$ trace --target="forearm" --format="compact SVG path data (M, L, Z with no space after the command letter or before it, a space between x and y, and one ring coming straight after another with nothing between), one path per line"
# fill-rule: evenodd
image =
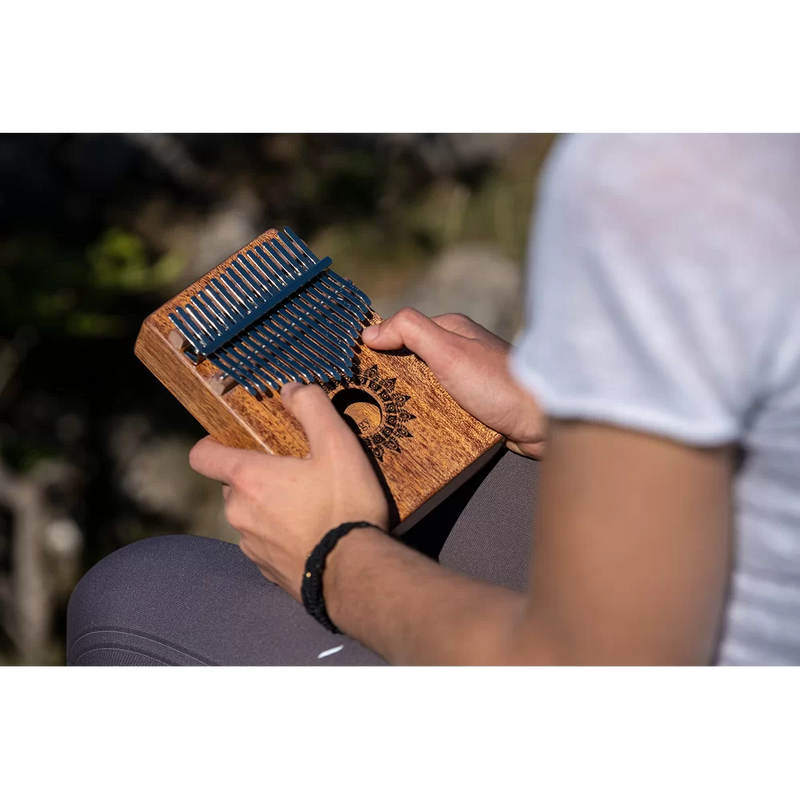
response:
M378 531L363 529L353 531L339 543L329 557L324 578L325 596L329 614L338 627L394 664L509 664L536 661L543 663L551 661L543 641L535 653L530 650L530 622L525 595L458 575Z

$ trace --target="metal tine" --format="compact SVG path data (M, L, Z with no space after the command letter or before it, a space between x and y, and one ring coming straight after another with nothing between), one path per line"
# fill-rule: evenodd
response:
M206 320L212 331L218 333L225 329L220 324L219 320L215 319L216 314L212 309L208 308L203 297L199 293L193 297L192 302L193 308Z
M202 329L206 336L206 339L210 341L214 338L213 328L209 329L210 325L206 319L204 314L201 313L199 307L193 303L185 305L185 312L188 319L190 315L196 327Z
M259 272L262 272L272 285L280 288L284 286L289 286L297 276L291 275L282 268L280 264L274 264L271 259L267 257L266 249L263 244L257 244L253 249L247 251L250 261L258 267Z
M248 294L248 299L252 305L258 305L259 298L264 297L264 293L265 288L262 282L258 280L258 276L254 275L249 265L242 257L240 262L241 255L236 257L236 274L240 275L251 286L251 290ZM273 293L267 292L266 297Z
M178 330L191 345L197 349L195 344L196 338L194 333L190 331L180 318L170 314L170 319Z
M306 370L302 367L306 360L299 361L297 358L287 361L286 357L291 357L295 354L291 353L286 353L283 359L293 370L292 375L296 372L305 376L308 381L313 381L313 377L306 374ZM275 347L270 347L269 350L272 358L281 356L282 352L281 341L275 341L276 337L276 332L271 332L271 339L267 340L262 333L261 338L271 343L274 343ZM234 298L238 298L238 294L233 286L230 286L228 291L232 294ZM293 347L292 342L284 342L291 348ZM250 342L255 345L261 344L257 342ZM299 362L299 366L295 363L297 360ZM255 332L255 327L252 332ZM283 369L284 373L287 370ZM262 322L258 324L263 324L263 320Z
M256 247L253 254L261 265L261 269L267 276L276 278L286 285L286 278L292 281L302 276L303 272L299 270L290 270L282 261L271 248L271 243L263 243Z
M226 351L221 350L209 356L209 361L220 369L225 373L234 377L252 396L257 396L259 391L264 391L263 386L256 380L252 379L248 373L243 371L233 360Z
M218 313L212 308L210 308L202 290L201 290L192 297L192 305L205 316L211 326L212 330L218 333L222 332L226 326L222 324Z
M318 262L319 259L306 247L302 245L299 239L290 228L286 227L282 233L285 234L286 238L282 235L280 237L281 241L291 249L300 259L304 263L310 266Z
M314 333L336 353L344 346L351 347L357 336L357 330L353 328L345 329L340 325L322 316L316 307L307 305L298 298L284 309L289 319L298 319L301 325L305 321L305 317L316 317L318 325L312 320L304 325L311 325L311 332Z
M231 345L228 352L233 352L242 360L241 363L246 364L247 369L256 377L264 381L269 387L275 391L279 391L280 387L285 381L285 377L281 371L270 365L268 370L261 363L255 362L253 357L248 352L242 353L235 349L239 345Z
M271 351L276 351L281 359L290 358L301 366L302 374L306 381L312 382L319 371L319 367L314 360L310 361L291 341L285 342L289 349L289 353L281 346L281 342L276 341L273 333L267 329L262 330L258 328L264 324L260 323L251 332L251 336L254 340L252 344Z
M271 388L278 390L281 384L285 382L287 377L293 375L292 371L284 365L274 364L272 360L257 357L256 353L250 351L255 348L250 347L249 349L242 344L246 337L238 336L222 349L230 356L235 355L251 372L267 381Z
M262 246L258 246L252 253L251 262L258 275L262 275L267 285L279 290L289 285L292 280L292 276L285 272L268 254L266 250Z
M257 302L260 295L256 295L256 298L253 298L253 290L245 283L245 279L235 270L229 269L222 278L232 291L236 292L238 290L228 283L229 280L236 284L241 295L246 298L243 302L248 303Z
M258 285L268 296L272 293L268 285L259 280L258 273L261 271L255 272L256 267L244 263L244 258L240 264L237 260L238 266L243 278L249 283L253 285L258 292ZM290 341L285 343L291 348L296 349ZM284 348L276 342L276 345L281 352ZM273 338L276 333L268 331ZM286 355L291 357L291 352ZM309 381L312 380L309 376Z
M338 302L344 302L345 307L357 314L359 323L363 318L370 304L369 298L350 282L340 278L336 273L328 270L320 278L320 282L332 287L343 295ZM291 251L295 258L310 265L318 262L317 258L301 241L288 226L284 231L287 235L287 239L281 238L279 245L277 239L273 240L287 259L292 259L281 244L285 244Z
M313 294L316 302L315 308L326 326L332 320L339 323L339 327L345 327L349 334L356 339L360 330L362 317L341 306L324 283L320 281L313 281L313 289L310 289L309 294Z
M249 309L246 302L241 299L237 293L235 287L228 285L226 276L221 275L217 285L218 291L224 296L234 312L241 320ZM215 282L219 279L214 279Z
M300 239L293 231L290 227L284 228L284 232L295 245L303 252L305 256L310 262L315 263L318 261L316 256Z
M352 295L356 297L359 302L368 308L371 304L370 298L363 292L350 280L329 269L326 274L335 282Z
M284 231L288 238L280 240L287 245L296 256L300 257L306 262L310 264L316 263L318 259L296 235L288 226ZM345 279L335 280L341 277L329 270L324 277L346 291L351 295L353 295L359 305L363 304L366 310L370 305L370 299L353 284Z
M259 393L266 393L267 388L275 388L279 386L272 378L267 379L266 375L256 373L250 364L243 360L239 354L235 354L238 360L234 359L230 351L219 351L213 355L217 358L217 365L229 374L238 382L243 384L250 394L257 397Z
M260 366L259 373L266 379L270 374L264 367L280 375L284 375L291 380L302 380L301 375L306 377L309 381L313 380L306 370L292 361L285 358L280 358L281 353L279 349L269 348L268 352L263 348L256 348L257 343L249 341L245 337L241 336L234 340L234 347L238 347L240 354L248 360L257 370ZM230 302L233 310L241 316L244 314L236 308L235 301L231 300L226 291L220 290L220 296ZM274 364L274 358L279 358L281 363ZM258 356L259 349L265 357ZM240 284L243 292L247 288ZM230 309L226 313L231 314Z
M344 364L351 360L353 355L353 344L355 340L355 333L345 331L343 335L338 334L333 325L323 323L316 327L305 319L305 313L307 309L298 299L287 308L280 310L291 320L295 320L298 326L321 345L339 357ZM314 314L316 310L312 308L309 313Z
M262 273L271 280L274 281L270 276L274 274L280 276L277 267L281 266L279 260L274 257L269 255L265 250L263 254L258 250L261 248L256 248L255 258L253 260L260 273ZM306 299L306 295L310 294L321 297L314 288L314 282L313 282L297 295L303 298L313 313L323 325L328 325L328 318L321 314L318 309L311 300ZM348 326L351 325L351 319L344 319Z
M309 382L313 381L313 376L315 369L314 365L309 363L301 354L293 351L291 342L283 337L273 335L269 337L263 331L259 332L257 328L265 323L262 319L250 332L250 337L258 336L261 341L248 338L248 343L272 354L272 358L277 358L292 369L292 379L302 381L304 377ZM307 371L310 366L311 372Z
M246 340L246 346L260 354L259 361L263 365L262 369L269 371L276 376L281 385L290 382L302 382L303 379L296 365L285 358L281 357L280 349L276 347L266 347L264 342L252 338L254 333L250 332Z
M221 296L216 292L207 291L207 297L205 295L204 298L209 304L212 310L217 313L215 306L225 315L220 319L224 325L228 326L224 317L226 317L232 322L236 322L235 310L228 307L224 297Z
M247 296L244 290L243 286L236 286L234 281L235 275L233 270L229 269L220 275L220 282L226 289L230 295L234 297L239 305L245 310L249 310L249 305L246 299Z
M226 272L238 283L244 295L244 301L248 308L252 308L253 304L258 302L258 299L264 296L263 292L259 291L258 285L254 283L246 268L246 264L241 264L237 261L234 268L233 264Z
M284 307L291 310L293 316L295 316L305 325L327 338L338 348L346 349L342 347L342 340L351 339L355 341L359 333L355 327L346 326L340 321L324 315L313 302L306 297L299 295ZM315 321L319 327L315 326Z
M324 277L352 296L358 306L364 305L364 309L360 309L362 312L369 308L371 300L351 282L341 278L335 272L327 270ZM281 242L287 245L292 252L305 263L310 265L315 263L319 260L289 227L284 229L287 239L281 238Z
M302 341L282 318L278 319L273 318L269 322L271 328L264 324L265 332L273 336L276 330L287 336L291 335L295 340L291 345L306 355L315 375L327 375L334 380L338 380L343 366L333 355L329 353L307 334Z
M334 273L330 273L322 276L327 287L338 296L334 302L343 303L357 314L359 321L363 320L368 315L369 307L369 303L365 303L358 295L351 293L349 287L344 283L344 279L337 280L338 276Z
M245 316L245 312L240 306L237 300L230 295L226 288L218 278L214 278L210 282L213 286L217 297L224 301L227 310L235 320L240 319Z
M358 328L351 320L332 315L326 315L320 310L319 305L314 303L312 298L307 297L310 294L315 294L311 291L313 284L306 287L307 291L302 292L296 296L291 304L293 307L297 307L297 311L302 311L304 316L308 316L325 328L332 326L338 329L344 336L349 337L356 338L358 334Z
M284 359L278 359L275 353L258 347L256 343L252 342L249 337L242 337L233 345L244 355L251 364L251 368L255 369L262 373L278 376L280 384L290 381L300 380L296 368Z
M278 348L278 352L282 352L282 345L287 345L292 351L297 349L292 341L286 341L281 334L280 329L273 331L266 330L271 335L273 340L277 337L278 341L274 342ZM245 266L241 266L244 279L251 283L258 280L258 275ZM291 358L295 361L299 360L294 352L285 354L286 357ZM262 285L263 290L268 293L269 291L268 287ZM310 374L307 378L310 381L314 381ZM309 365L312 366L312 371L316 371L316 367ZM304 358L300 363L307 363ZM263 319L260 324L264 323Z
M323 369L326 359L334 368L339 366L330 358L326 358L326 353L312 342L306 330L302 330L299 336L293 324L288 324L282 316L278 317L273 313L258 323L263 329L261 333L273 339L277 337L284 341L288 339L287 344L299 352L312 367L316 371L320 366L321 359Z
M273 247L284 259L291 269L295 270L299 275L306 271L319 261L300 257L294 252L282 238L278 237L269 242Z
M273 239L269 244L256 246L256 252L261 260L280 278L282 272L291 280L295 280L303 274L288 254L281 254L280 250L272 246L277 241ZM316 287L316 280L303 289L303 294L316 295L320 300L324 300L324 296ZM341 317L342 312L333 307L329 310ZM349 323L350 319L344 318Z
M286 285L281 276L280 269L286 270L279 261L275 260L260 246L257 246L252 260L261 272L271 281L275 284L274 274ZM323 325L328 325L328 318L317 311L316 316ZM304 290L299 296L303 296L310 290L311 286L306 286ZM316 311L316 306L310 303L309 306ZM248 251L249 254L253 251Z
M303 275L299 268L297 262L278 239L273 239L266 248L268 252L272 253L275 260L283 266L287 270L290 268L294 270L297 276ZM309 286L309 291L315 289L319 292L320 284L325 284L325 275L321 275ZM336 307L330 309L342 317L342 311ZM347 313L348 309L346 300L345 303L339 303L340 306L344 306L343 310ZM358 322L361 318L355 309L353 315ZM325 299L330 303L330 298Z
M343 296L339 286L330 279L329 276L322 275L316 284L319 289L323 289L329 293L326 296L326 302L336 310L340 315L344 312L348 313L352 319L359 323L363 320L365 309L363 310L356 304Z
M240 286L243 291L246 292L246 288L242 282L245 281L252 286L259 296L265 294L269 297L270 292L268 287L264 285L258 280L258 276L245 264L239 264L238 273L242 280L237 277L237 273L232 273L231 276ZM277 333L272 332L273 339ZM261 287L259 291L259 286Z
M341 348L335 341L328 341L326 337L326 332L324 328L320 330L314 329L304 325L304 331L306 335L317 350L321 349L324 356L328 361L335 364L339 367L345 369L347 365L346 359L342 357ZM273 321L277 316L285 326L287 323L283 316L284 310L280 308L272 317ZM288 321L288 325L298 324L290 317Z
M187 339L194 345L197 350L197 344L204 344L207 340L207 336L202 330L187 313L183 307L178 307L175 314L170 316L170 318Z
M266 328L266 332L272 336L279 335L288 335L293 337L296 342L295 347L305 352L311 358L316 370L321 368L328 372L332 371L325 366L325 362L333 366L336 372L343 366L337 359L324 348L311 331L304 327L302 329L303 337L298 336L295 331L296 323L291 318L288 322L283 316L277 313L273 313L259 323Z
M266 245L262 243L261 245L257 245L252 252L257 256L258 260L262 262L266 268L262 270L267 278L277 287L280 284L287 285L287 277L291 278L281 264L274 261L270 256Z

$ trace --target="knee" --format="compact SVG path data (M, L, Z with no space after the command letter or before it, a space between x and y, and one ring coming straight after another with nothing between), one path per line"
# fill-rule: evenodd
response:
M190 535L175 535L147 539L126 546L108 556L91 568L78 583L71 596L67 611L67 647L69 653L78 638L90 631L102 628L135 629L162 616L165 608L174 607L176 598L188 596L189 588L203 582L203 576L220 569L221 564L231 564L242 569L240 550L232 544Z

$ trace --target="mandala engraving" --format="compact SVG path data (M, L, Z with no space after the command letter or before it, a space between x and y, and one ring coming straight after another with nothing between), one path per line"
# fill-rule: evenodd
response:
M411 396L395 392L396 378L381 378L376 365L372 365L364 373L357 373L348 381L348 385L359 386L369 391L380 403L382 414L382 424L379 431L368 436L362 434L361 439L381 463L387 450L399 453L403 451L399 440L414 437L405 424L417 417L404 408Z

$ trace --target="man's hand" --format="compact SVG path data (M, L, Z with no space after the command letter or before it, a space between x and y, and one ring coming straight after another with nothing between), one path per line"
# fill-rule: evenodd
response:
M385 529L388 523L388 506L380 484L360 442L319 387L288 383L281 391L282 402L303 426L311 451L307 458L282 457L225 447L208 437L200 441L190 452L190 464L197 472L223 483L227 520L241 535L240 547L245 554L258 565L264 575L296 598L300 598L303 570L307 556L327 531L345 522L365 520Z
M365 329L362 335L363 342L374 350L394 350L406 347L424 360L453 399L477 419L506 437L510 448L525 455L541 457L543 450L545 420L542 412L532 397L513 380L507 366L510 344L462 314L447 314L430 318L411 308L405 308L380 324Z

